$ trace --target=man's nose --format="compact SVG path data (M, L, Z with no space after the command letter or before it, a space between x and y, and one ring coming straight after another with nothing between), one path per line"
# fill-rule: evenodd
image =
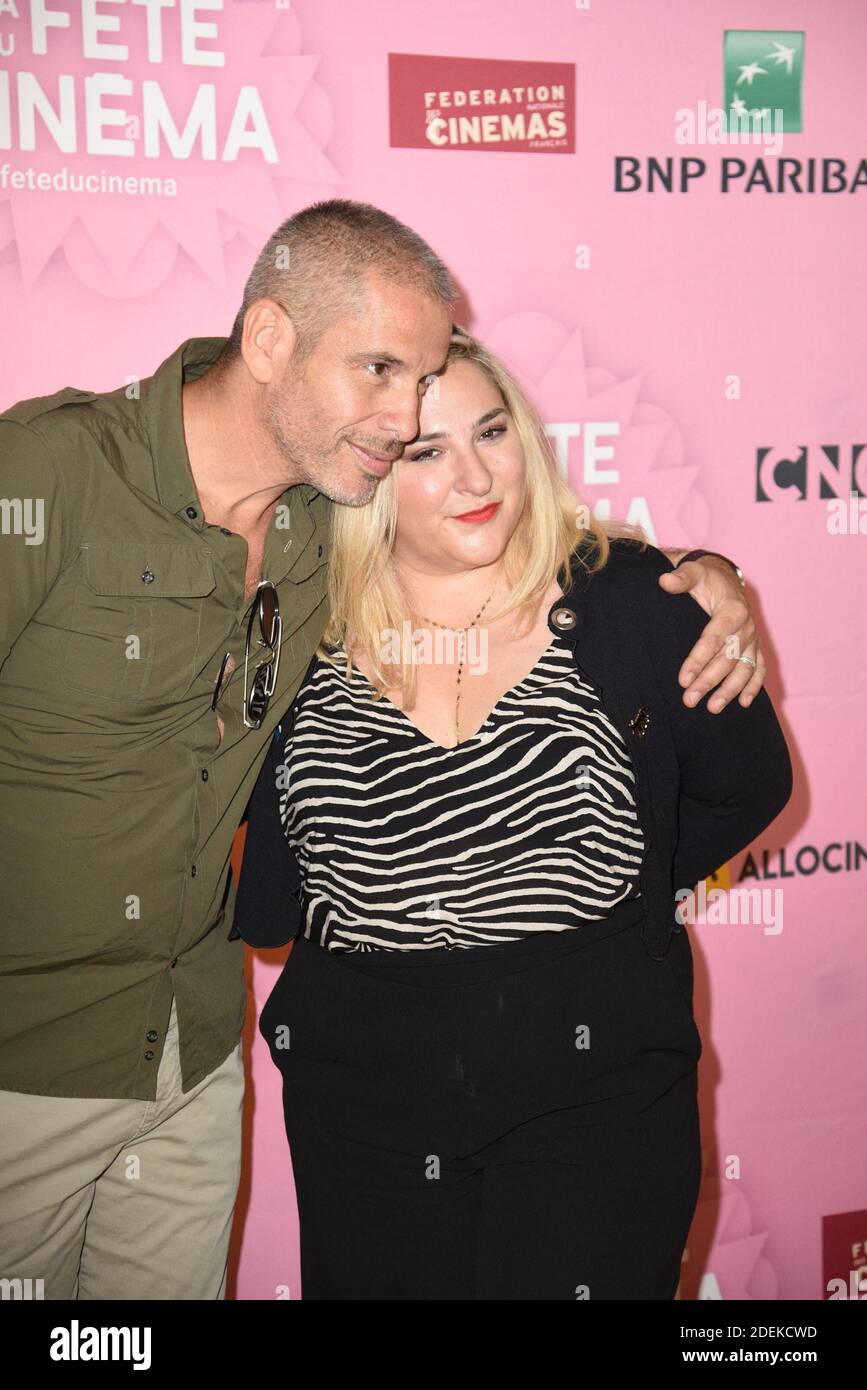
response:
M402 444L408 443L417 435L419 428L419 419L420 401L417 391L410 395L392 400L377 414L376 423L384 434L394 434Z

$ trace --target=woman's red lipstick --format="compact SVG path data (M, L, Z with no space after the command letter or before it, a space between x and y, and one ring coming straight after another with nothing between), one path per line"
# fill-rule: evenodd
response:
M469 523L478 523L485 522L491 519L495 514L500 505L500 502L494 502L483 508L479 509L455 516L454 519Z

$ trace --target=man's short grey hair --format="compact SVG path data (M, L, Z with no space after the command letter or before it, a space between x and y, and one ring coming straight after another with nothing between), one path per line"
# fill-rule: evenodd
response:
M368 203L334 199L312 204L280 224L259 254L245 286L242 303L220 357L222 363L240 356L244 317L250 306L261 298L273 299L289 314L298 335L294 360L306 360L330 325L361 310L370 273L427 295L451 311L459 293L447 267L420 235L391 215Z

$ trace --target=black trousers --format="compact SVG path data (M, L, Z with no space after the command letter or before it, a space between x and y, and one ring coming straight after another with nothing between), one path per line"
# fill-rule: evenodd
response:
M686 932L675 933L664 961L652 960L641 941L635 902L624 902L603 922L496 946L397 952L333 953L300 936L262 1012L259 1027L283 1076L284 1107L300 1220L303 1299L673 1299L679 1279L681 1255L698 1197L701 1163L695 1072L702 1046L692 1013L692 956Z

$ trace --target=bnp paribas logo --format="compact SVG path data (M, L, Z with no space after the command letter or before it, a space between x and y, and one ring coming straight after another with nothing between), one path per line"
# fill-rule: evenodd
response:
M724 107L733 119L733 124L755 124L765 122L776 130L799 133L802 129L802 89L805 33L798 31L726 30L724 46Z

